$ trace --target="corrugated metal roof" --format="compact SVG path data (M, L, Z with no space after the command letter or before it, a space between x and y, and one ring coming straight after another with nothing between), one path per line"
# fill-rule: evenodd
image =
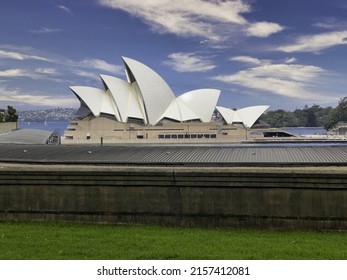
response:
M18 129L20 130L16 130L6 133L0 134L0 144L8 143L21 144L44 144L50 136L52 132L44 130L32 129Z
M140 146L136 145L110 146L86 146L44 145L12 145L0 145L0 161L21 161L51 163L84 163L107 164L139 164L143 165L150 164L209 165L260 165L265 164L284 165L286 164L297 165L305 164L310 165L322 165L327 164L332 165L336 164L343 165L347 164L347 145L321 146L311 146L307 145L289 146L251 145L197 146Z

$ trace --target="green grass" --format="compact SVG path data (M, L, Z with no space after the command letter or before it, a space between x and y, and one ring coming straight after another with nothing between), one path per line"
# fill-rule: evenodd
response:
M98 225L71 223L45 223L1 222L0 227L0 259L61 259L65 260L80 259L126 259L130 260L139 259L154 259L158 260L175 259L239 259L252 260L298 259L302 260L315 259L347 259L347 233L341 232L321 232L253 230L201 229L191 228L181 228L142 226L121 226L97 224Z

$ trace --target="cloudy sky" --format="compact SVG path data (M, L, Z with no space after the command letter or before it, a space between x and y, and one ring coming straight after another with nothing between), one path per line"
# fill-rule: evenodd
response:
M78 107L79 103L68 87L72 85L102 87L98 74L113 75L125 79L121 55L141 61L159 73L168 83L177 95L199 88L217 88L222 90L218 105L234 108L256 105L270 105L272 110L280 108L291 110L307 105L336 106L340 98L347 96L347 2L343 0L294 0L288 1L268 0L135 0L6 0L1 3L0 16L0 108L11 104L20 110L59 107Z

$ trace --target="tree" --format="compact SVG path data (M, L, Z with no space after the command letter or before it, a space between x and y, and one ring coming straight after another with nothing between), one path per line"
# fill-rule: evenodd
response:
M294 113L280 109L274 111L270 111L264 114L260 117L261 120L268 124L272 127L294 127L299 125L298 120Z
M306 105L304 109L304 112L306 116L306 122L305 127L316 127L318 126L317 113L320 108L319 105L314 105L311 107L310 108Z
M7 109L5 116L5 121L8 122L16 122L18 121L18 117L16 109L12 106L8 106Z
M325 124L324 123L324 128L328 130L332 129L334 127L340 122L347 122L347 97L343 97L339 102L338 106L330 111Z

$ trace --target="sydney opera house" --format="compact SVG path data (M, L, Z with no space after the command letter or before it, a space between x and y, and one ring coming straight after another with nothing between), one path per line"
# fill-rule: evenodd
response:
M177 97L162 77L149 67L133 59L122 57L125 67L127 81L109 75L100 75L105 89L81 86L69 87L79 100L81 105L75 117L71 122L64 134L63 142L67 144L82 143L137 143L205 143L215 142L220 143L239 142L245 139L249 130L263 113L267 110L269 106L256 106L235 110L223 107L217 106L220 90L214 89L199 89L187 92Z

